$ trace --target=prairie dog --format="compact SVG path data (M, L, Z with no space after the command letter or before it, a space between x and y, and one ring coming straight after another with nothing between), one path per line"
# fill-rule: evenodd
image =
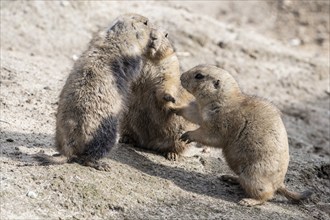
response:
M128 97L128 107L121 120L120 127L122 137L120 142L134 144L135 146L160 152L165 154L166 158L170 160L176 160L181 153L185 150L188 145L186 143L179 141L179 136L189 127L196 129L192 124L170 111L171 106L175 103L185 102L195 99L181 87L180 80L180 70L179 61L167 36L161 36L151 35L154 40L152 47L158 48L158 50L151 50L150 58L143 67L141 75L131 85L131 91Z
M182 74L181 79L182 86L196 98L196 104L173 110L189 120L198 122L200 126L197 130L187 132L181 136L181 140L189 142L197 142L219 148L222 148L224 156L229 166L235 173L237 177L226 175L222 179L240 182L248 197L239 201L239 204L247 206L253 206L261 204L272 198L276 191L291 200L298 201L310 197L312 193L309 190L302 193L291 192L285 188L284 181L289 162L289 150L286 130L282 121L280 112L275 106L268 102L256 97L243 94L234 78L227 72L214 66L208 65L199 65Z
M158 31L151 27L147 18L137 14L127 14L119 16L107 30L99 32L91 41L87 49L76 62L64 86L60 95L56 120L56 134L55 141L56 149L70 160L77 160L82 164L102 170L108 170L109 168L107 164L97 161L106 155L109 151L117 142L118 130L117 126L121 113L125 109L126 98L130 82L136 78L139 74L143 65L144 59L147 59L151 49L158 49L149 47L154 44L150 33Z

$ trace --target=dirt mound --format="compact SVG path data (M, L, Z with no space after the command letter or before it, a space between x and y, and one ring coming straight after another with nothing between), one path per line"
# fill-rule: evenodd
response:
M330 99L329 76L329 1L300 2L296 1L253 2L223 1L207 4L199 2L122 2L104 1L80 2L58 1L1 1L1 62L0 125L1 163L0 215L1 219L153 219L328 219L330 206L329 168L330 164L330 128L329 115ZM109 24L118 15L127 12L136 12L146 16L167 30L179 56L182 71L202 63L215 64L228 70L234 75L245 92L262 96L270 100L282 110L289 137L291 160L285 183L290 190L301 191L309 188L315 192L311 199L300 204L292 204L280 196L262 206L254 208L241 207L235 203L245 195L239 186L222 182L219 177L230 172L219 150L212 149L210 153L193 153L177 162L171 162L152 152L139 151L126 145L117 145L105 160L112 166L112 172L102 172L75 164L67 164L60 166L38 166L31 156L41 150L50 155L54 153L53 143L58 95L75 60L86 47L94 31Z

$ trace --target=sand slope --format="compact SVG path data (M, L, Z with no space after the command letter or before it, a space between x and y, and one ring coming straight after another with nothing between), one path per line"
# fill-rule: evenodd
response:
M1 1L1 53L0 134L1 156L0 219L330 219L330 135L329 40L329 1L298 3L294 1L256 2L223 1L217 2L115 2L111 1L101 2L32 1L28 2ZM53 143L58 95L77 56L85 49L94 31L109 24L118 14L134 12L145 15L168 31L178 54L183 71L201 63L215 64L230 71L236 78L245 92L269 99L283 111L283 119L288 131L291 157L286 183L289 189L302 191L308 188L316 192L311 199L300 204L292 204L280 196L262 206L254 208L241 207L235 203L245 195L239 186L227 184L219 179L221 175L230 172L219 151L212 149L210 153L196 153L172 163L159 155L135 149L125 145L116 146L105 160L112 166L112 172L103 172L74 164L67 164L60 166L38 166L31 156L41 150L50 155L54 153Z

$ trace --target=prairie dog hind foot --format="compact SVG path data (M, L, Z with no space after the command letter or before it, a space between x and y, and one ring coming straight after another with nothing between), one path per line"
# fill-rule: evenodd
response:
M80 158L74 157L69 160L68 163L77 163L84 166L91 167L97 170L101 171L105 171L109 172L111 169L110 165L105 162L97 160L93 160L84 158Z

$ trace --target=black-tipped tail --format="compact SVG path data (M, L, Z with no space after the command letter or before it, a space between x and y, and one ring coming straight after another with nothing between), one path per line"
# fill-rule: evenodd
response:
M283 186L277 190L277 192L284 196L288 199L294 202L298 202L310 198L313 193L312 191L308 190L305 191L300 193L294 192L288 190Z
M43 153L38 153L32 156L32 157L39 162L39 164L44 166L51 165L58 165L67 163L68 161L66 157L56 158L54 156L50 156Z

